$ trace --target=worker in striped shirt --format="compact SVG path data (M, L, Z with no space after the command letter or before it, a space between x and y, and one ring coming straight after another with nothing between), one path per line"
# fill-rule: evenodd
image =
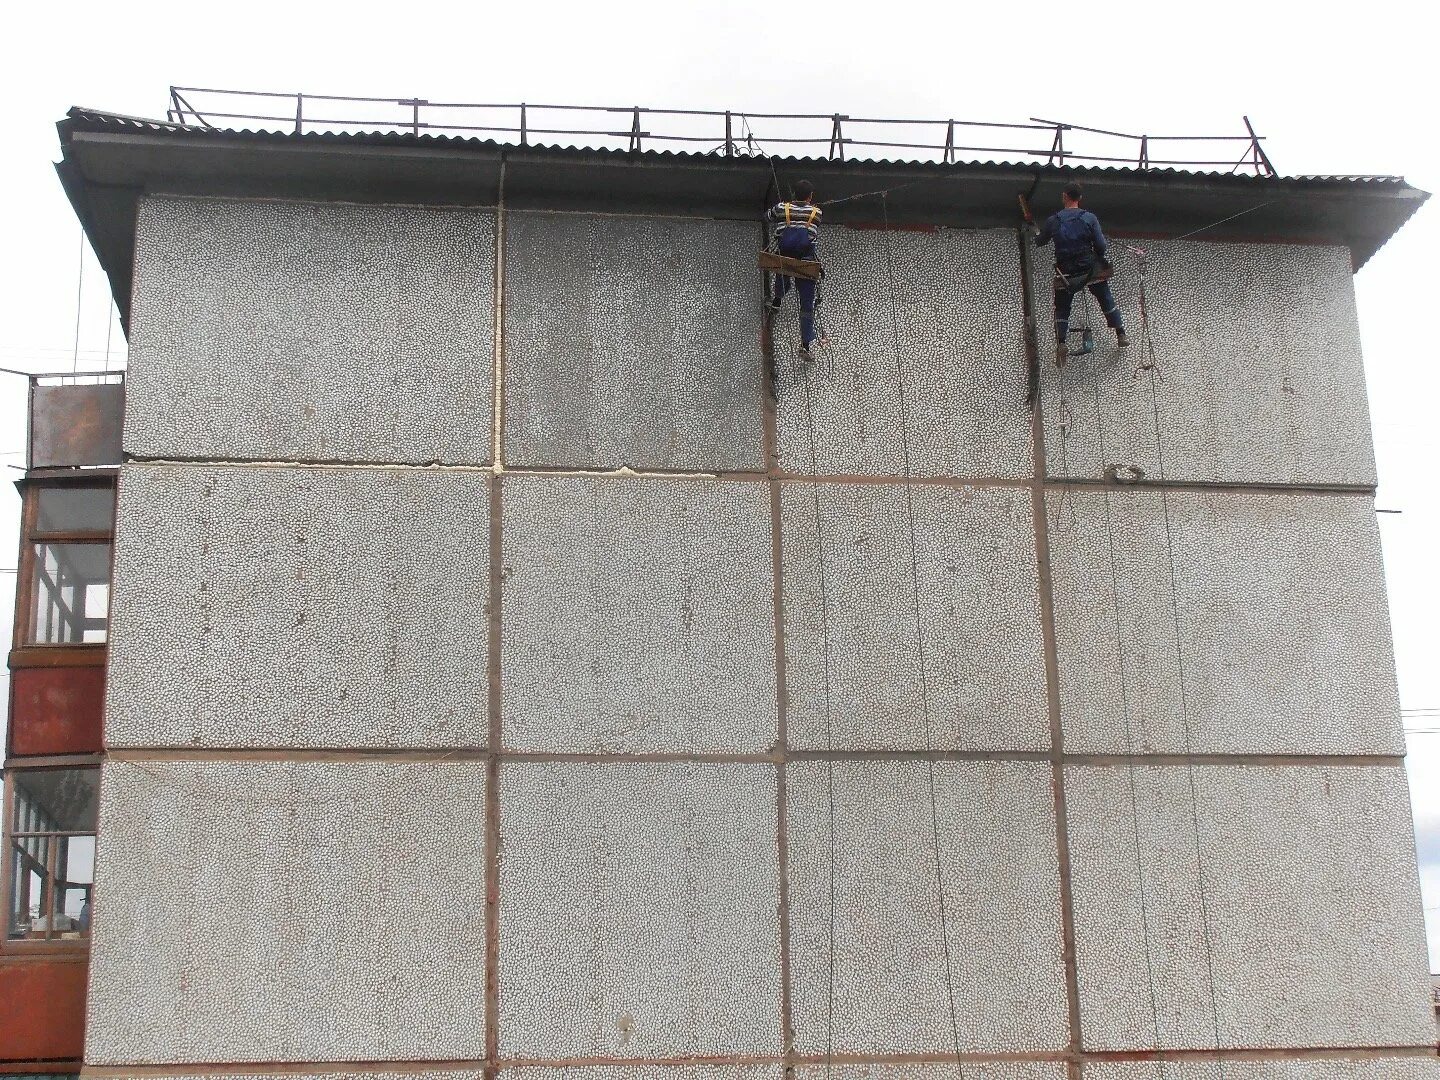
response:
M822 210L814 204L814 186L805 179L793 184L791 200L781 202L766 212L766 220L772 229L772 246L775 253L789 258L818 262L817 247ZM814 360L815 314L819 299L818 282L796 277L793 282L801 304L800 325L802 343L798 354L803 361ZM772 319L792 284L792 277L777 272L774 276L773 290L767 302L767 313Z

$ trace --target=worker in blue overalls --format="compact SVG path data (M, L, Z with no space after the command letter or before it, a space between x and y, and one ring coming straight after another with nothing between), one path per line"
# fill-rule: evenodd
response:
M817 248L822 211L814 202L814 187L809 181L801 180L793 184L791 200L779 203L766 212L766 220L772 229L772 241L774 253L793 259L818 262ZM819 299L818 282L796 277L793 282L801 304L800 327L802 340L799 355L803 361L814 360L815 314ZM773 318L793 280L785 274L775 273L772 293L767 302L768 315Z
M1063 208L1049 217L1033 239L1037 246L1043 246L1053 239L1055 246L1054 313L1056 337L1056 365L1063 368L1068 357L1069 322L1074 296L1087 286L1098 302L1107 325L1116 331L1117 345L1122 348L1129 345L1121 315L1109 285L1108 244L1096 215L1080 208L1083 191L1079 183L1071 182L1064 189L1062 195Z

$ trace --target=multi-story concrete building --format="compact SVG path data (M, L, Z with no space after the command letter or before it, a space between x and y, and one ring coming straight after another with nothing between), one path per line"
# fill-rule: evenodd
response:
M773 174L766 160L514 147L449 138L209 132L77 110L62 124L62 179L110 277L130 336L118 494L84 1062L93 1076L348 1075L670 1080L967 1076L971 1080L1419 1080L1438 1076L1373 490L1376 483L1351 276L1425 198L1400 180L1290 179L1109 170L1090 176L1092 206L1118 236L1115 287L1137 343L1043 366L1050 269L1023 243L1015 195L1054 205L1065 172L1017 166L778 161L782 183L804 174L832 198L891 188L827 212L826 358L802 368L788 312L777 329L775 399L767 395L755 253ZM13 769L12 803L43 786Z

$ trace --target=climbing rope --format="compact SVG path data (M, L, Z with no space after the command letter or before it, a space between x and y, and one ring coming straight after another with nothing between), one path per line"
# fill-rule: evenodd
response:
M1183 635L1179 610L1178 583L1175 563L1172 525L1168 502L1168 491L1161 487L1161 495L1174 631L1176 644L1177 674L1181 711L1183 746L1192 807L1192 822L1196 854L1197 890L1201 913L1207 971L1210 984L1214 1042L1217 1053L1221 1050L1218 1008L1218 985L1216 980L1205 875L1204 860L1198 816L1198 787L1196 783L1189 723L1183 647ZM1156 367L1149 370L1159 479L1163 483L1166 478L1159 417L1157 375ZM1225 1078L1225 1062L1218 1061L1220 1080Z
M810 485L814 504L817 555L819 566L819 589L821 601L821 638L826 751L828 826L828 868L829 912L827 956L826 1021L825 1067L828 1078L833 1063L836 893L834 761L830 753L834 750L831 687L831 665L829 645L829 619L826 566L823 536L823 525L818 482L811 481ZM804 379L808 445L812 475L819 475L814 427L811 376L807 370Z
M1138 884L1138 894L1151 1014L1156 1047L1160 1044L1158 999L1146 897L1146 878L1140 827L1136 756L1137 748L1132 726L1132 709L1128 691L1127 670L1123 629L1120 607L1119 573L1110 492L1107 488L1102 491L1108 548L1117 652L1117 664L1121 693L1123 725L1128 752L1127 771L1131 798L1134 853ZM1097 425L1097 436L1102 464L1106 456L1098 383L1094 388ZM1162 1079L1168 1075L1168 1064L1162 1060L1160 1066Z
M904 365L900 355L898 310L896 297L893 252L888 213L888 193L881 201L887 287L891 319L892 355L896 370L904 471L904 485L909 556L911 567L913 608L916 630L916 652L920 678L921 710L925 741L928 789L932 824L932 843L944 964L945 986L953 1045L959 1077L963 1080L965 1076L954 987L954 964L950 944L938 818L938 803L934 760L928 754L934 750L931 719L928 706L928 678L922 620L912 476L912 464L905 392Z

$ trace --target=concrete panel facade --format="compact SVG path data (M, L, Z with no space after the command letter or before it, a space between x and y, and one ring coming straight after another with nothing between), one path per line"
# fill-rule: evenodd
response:
M881 761L831 763L808 761L787 766L791 981L796 1048L803 1054L947 1054L958 1042L963 1052L1043 1052L1065 1048L1069 1037L1061 943L1059 880L1050 767L1036 763Z
M485 663L489 593L487 476L479 472L228 466L127 465L120 478L106 732L108 746L330 747L484 746L487 736Z
M105 884L96 906L86 1053L89 1065L227 1062L472 1060L484 1057L484 765L459 763L335 762L111 762L104 767L97 880Z
M484 463L491 457L495 220L491 211L400 206L151 197L141 203L126 398L125 452L140 457L240 460Z
M759 753L774 746L777 727L772 551L768 491L760 484L722 481L518 476L504 480L503 725L506 747L542 751L704 752Z
M200 462L127 464L120 485L89 1062L223 1074L248 1061L283 1073L363 1062L458 1080L480 1073L554 1080L818 1080L822 1077L999 1080L1203 1080L1213 1062L1091 1062L1086 1055L1223 1048L1277 1059L1224 1062L1216 1080L1420 1080L1416 1058L1363 1059L1364 1047L1424 1047L1432 1041L1385 602L1368 484L1374 480L1349 274L1333 248L1151 243L1142 329L1134 259L1122 253L1116 286L1136 343L1041 371L1043 462L1034 461L1017 232L826 227L822 361L799 366L793 298L775 323L779 399L765 407L756 223L661 216L150 198L142 209L126 443L132 455ZM1111 465L1193 487L1063 489L1046 477L1102 478ZM1050 307L1044 254L1033 286L1044 344ZM490 464L495 376L505 413L500 461Z
M761 236L758 224L700 219L600 216L525 212L506 216L506 457L511 464L718 470L763 469L761 433L762 359L758 341L762 295L755 259Z
M1373 500L1370 496L1129 491L1051 491L1047 497L1061 703L1067 749L1077 752L1162 753L1401 753L1397 688Z
M1426 1005L1426 975L1414 849L1404 771L1396 766L1075 766L1065 770L1082 1028L1086 1049L1389 1046L1423 1045L1433 1040L1433 1019Z
M790 746L811 749L1044 749L1050 736L1030 491L1020 488L912 487L916 549L912 565L906 491L902 486L789 483L782 488L787 703ZM922 684L919 647L923 636L925 671Z
M1351 1059L1307 1060L1228 1061L1222 1062L1182 1061L1113 1063L1086 1063L1081 1072L1084 1080L1436 1080L1440 1075L1440 1060L1433 1056L1400 1058L1375 1055Z
M1332 246L1135 241L1148 255L1144 272L1148 329L1140 314L1141 265L1132 250L1116 242L1111 249L1117 271L1111 285L1135 344L1119 351L1093 299L1076 300L1071 323L1081 325L1088 314L1098 345L1093 355L1074 357L1062 376L1053 366L1051 255L1048 250L1035 254L1035 303L1042 344L1046 466L1050 476L1101 478L1109 465L1140 467L1152 479L1212 482L1373 485L1376 480L1349 252Z
M659 1058L730 1055L774 1055L780 1051L779 875L776 842L776 769L756 764L514 762L501 768L500 952L500 1052L516 1058Z
M818 318L829 343L823 361L807 369L794 356L799 343L796 301L788 298L775 323L775 353L779 369L778 452L782 469L800 473L1028 478L1032 470L1017 238L1011 230L907 232L836 228L825 231L822 256L827 266ZM904 409L911 446L908 471L903 454L899 365L903 365Z

